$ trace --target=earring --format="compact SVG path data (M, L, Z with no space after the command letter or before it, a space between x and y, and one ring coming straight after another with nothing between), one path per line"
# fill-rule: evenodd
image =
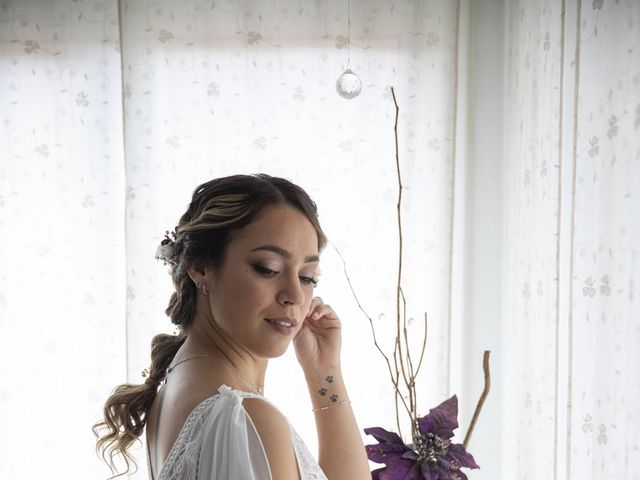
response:
M196 282L195 283L195 284L198 290L202 290L203 294L208 295L208 291L205 284L204 283Z

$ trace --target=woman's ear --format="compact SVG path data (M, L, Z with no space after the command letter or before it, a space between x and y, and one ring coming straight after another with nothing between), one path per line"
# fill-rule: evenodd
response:
M193 282L200 288L199 286L205 284L206 278L206 271L205 266L192 264L187 270L187 273Z
M213 281L213 269L204 265L192 265L187 269L187 273L196 286L198 290L201 290L207 296L209 292L209 283Z

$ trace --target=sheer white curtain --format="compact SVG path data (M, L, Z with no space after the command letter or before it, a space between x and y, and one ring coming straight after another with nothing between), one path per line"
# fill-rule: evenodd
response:
M125 322L124 164L123 160L120 67L116 2L1 2L0 7L0 325L3 337L0 352L0 477L21 479L55 477L95 478L99 473L90 429L109 386L126 379Z
M0 401L2 420L0 478L39 478L63 471L80 478L106 476L107 470L96 461L90 429L110 389L118 383L141 381L140 371L148 365L150 337L171 327L163 312L170 294L170 278L152 256L165 230L173 228L196 185L210 178L233 173L264 172L289 178L306 188L319 205L321 220L329 237L345 258L352 282L384 339L391 338L397 237L394 228L396 187L393 124L395 110L387 86L395 85L401 110L400 141L405 199L405 270L410 317L419 320L427 310L430 317L430 343L420 398L425 410L448 395L449 357L449 294L456 57L457 6L455 2L351 1L351 66L364 82L363 93L350 102L336 95L334 81L347 66L347 13L344 1L178 2L57 0L2 2L0 13L0 100L2 104L0 222L2 261L0 273L0 323L7 336L8 348L0 350ZM319 294L340 313L344 323L344 369L361 426L396 427L391 384L371 340L369 326L351 297L338 254L331 245L324 254ZM282 407L313 451L315 435L305 387L293 355L288 354L270 367L267 395ZM135 478L146 477L143 451L138 450L140 469Z
M394 224L396 190L393 135L394 108L387 86L395 85L402 108L401 139L406 201L405 217L409 234L406 246L407 278L414 279L407 291L412 318L420 319L426 309L432 317L431 342L423 388L425 405L433 404L447 394L448 326L448 295L456 29L456 6L447 2L426 3L352 2L351 65L364 81L363 95L350 103L336 95L333 82L346 66L346 2L264 2L177 6L174 2L123 2L122 27L128 198L127 209L129 378L136 378L148 362L147 339L167 325L160 312L169 297L169 282L150 255L163 231L173 228L194 186L203 179L238 172L264 171L294 179L307 188L320 207L321 219L333 244L343 253L354 285L372 317L387 316L378 322L382 334L391 323L394 304L393 275L397 249L394 229L380 226ZM384 423L394 428L390 387L384 364L373 349L368 325L350 295L339 258L331 245L323 257L323 276L318 293L341 313L345 324L345 363L362 426ZM269 396L282 406L308 443L314 445L315 435L302 378L289 372L296 371L294 355L287 355L271 365ZM372 397L382 399L378 405L369 402Z
M507 20L507 72L505 186L505 356L508 360L505 373L504 478L573 478L578 479L638 478L640 435L637 407L640 401L640 307L637 297L640 268L638 264L640 197L637 190L640 185L640 3L595 0L558 2L520 1L509 5Z

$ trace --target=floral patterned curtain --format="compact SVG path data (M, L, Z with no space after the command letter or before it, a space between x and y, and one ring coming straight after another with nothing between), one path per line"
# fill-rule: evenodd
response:
M640 199L637 191L640 181L640 3L596 0L589 2L520 1L510 5L507 20L507 72L505 185L506 223L505 355L509 360L505 377L504 467L503 478L536 479L580 479L633 478L639 470L640 431L636 404L640 403L640 305L636 296L640 272L638 262Z
M91 426L98 412L97 406L112 386L126 378L125 284L124 197L125 174L122 139L121 76L116 2L0 2L0 240L0 325L3 341L0 350L0 450L2 454L0 473L1 478L35 478L58 477L96 478L105 474L97 463Z

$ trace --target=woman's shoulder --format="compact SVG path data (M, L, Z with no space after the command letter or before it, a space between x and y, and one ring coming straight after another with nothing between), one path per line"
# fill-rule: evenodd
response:
M285 416L271 403L264 397L256 395L246 395L246 392L240 392L239 394L242 398L242 402L245 409L259 432L261 429L274 429L278 431L282 431L287 433L290 431L289 423Z
M205 395L201 394L193 397L190 402L192 413L197 416L217 416L223 414L233 414L237 408L246 413L254 424L277 426L281 428L285 426L289 429L289 423L285 416L267 399L261 395L251 392L235 389L225 384L221 384L216 391Z
M292 429L287 419L277 408L264 398L253 396L243 398L243 405L260 439L270 467L272 478L285 479L299 479L296 455L292 439Z
M290 425L287 419L280 410L264 397L255 393L235 389L223 384L221 384L214 395L202 401L198 406L205 407L206 410L215 410L221 413L227 410L230 414L237 406L245 411L261 438L275 436L279 438L291 438Z
M213 397L223 399L230 398L230 405L242 405L242 407L247 413L259 434L263 437L275 435L279 437L285 437L290 438L291 434L290 424L282 412L267 399L261 395L249 392L234 389L223 384L218 389L217 394Z

